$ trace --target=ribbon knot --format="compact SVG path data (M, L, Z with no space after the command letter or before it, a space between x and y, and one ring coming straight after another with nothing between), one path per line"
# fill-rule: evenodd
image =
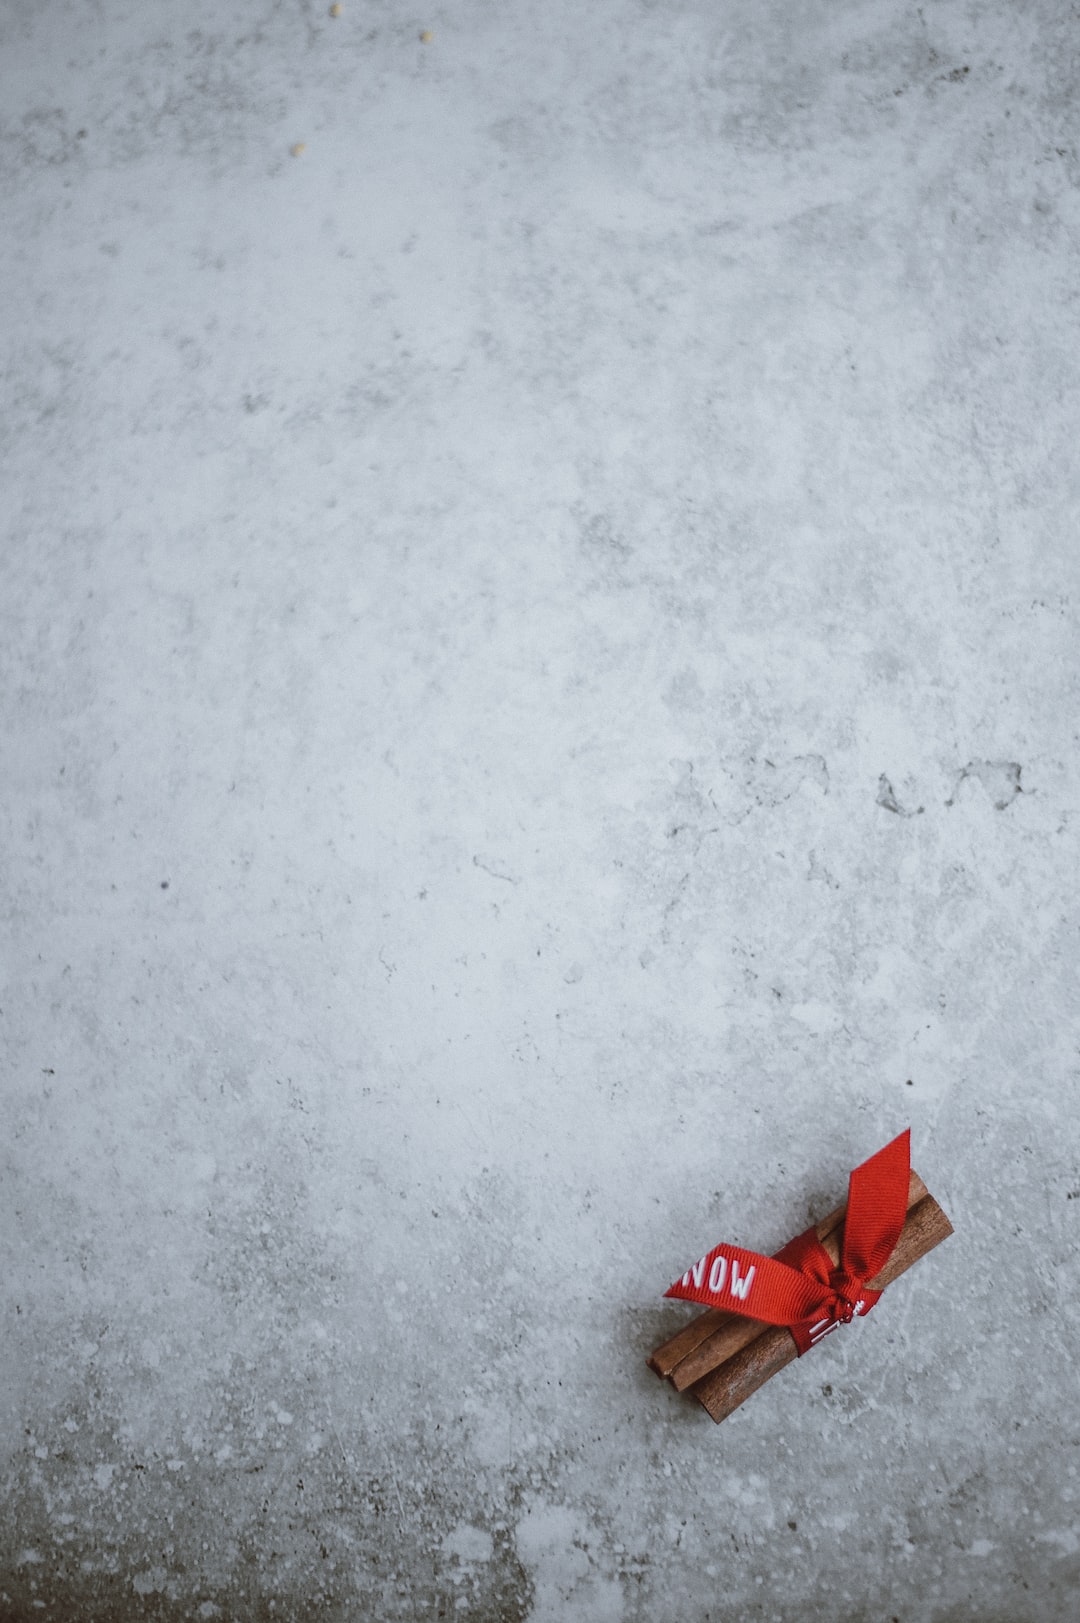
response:
M859 1281L851 1280L842 1269L837 1269L830 1276L830 1285L834 1292L834 1300L830 1305L832 1317L839 1323L849 1324L861 1312L862 1302L859 1292Z
M789 1328L800 1356L826 1334L871 1310L881 1294L867 1285L880 1272L894 1248L905 1220L910 1172L910 1130L904 1132L851 1173L839 1265L835 1265L811 1228L770 1257L721 1243L692 1266L665 1294Z
M850 1324L860 1311L860 1304L858 1300L853 1300L838 1293L829 1307L829 1315L833 1322L840 1324Z

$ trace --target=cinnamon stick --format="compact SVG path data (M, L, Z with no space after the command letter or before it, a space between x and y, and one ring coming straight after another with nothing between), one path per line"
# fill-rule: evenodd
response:
M646 1362L660 1375L669 1378L679 1391L686 1389L759 1336L766 1327L759 1321L721 1310L710 1309L699 1315L674 1336L653 1351ZM818 1240L833 1254L828 1242L837 1236L846 1213L846 1200L814 1227ZM921 1178L913 1170L909 1175L908 1211L929 1193ZM838 1260L838 1248L833 1260Z
M716 1423L723 1421L765 1382L797 1357L795 1342L786 1327L768 1327L690 1388ZM954 1232L949 1219L932 1196L927 1195L909 1210L904 1227L888 1262L875 1279L869 1282L870 1288L881 1290ZM834 1238L832 1246L826 1239L822 1243L836 1261L838 1254Z
M738 1316L720 1309L707 1309L687 1323L681 1331L653 1351L647 1358L647 1365L663 1378L670 1377L677 1366L716 1331L735 1320Z

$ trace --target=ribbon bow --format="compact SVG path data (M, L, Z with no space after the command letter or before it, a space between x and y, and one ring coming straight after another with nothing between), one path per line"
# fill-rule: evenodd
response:
M905 1221L910 1171L910 1129L851 1172L839 1267L835 1266L811 1227L770 1257L733 1246L719 1244L692 1266L665 1294L789 1328L800 1356L838 1326L870 1311L882 1292L869 1289L866 1283L881 1271L894 1248Z

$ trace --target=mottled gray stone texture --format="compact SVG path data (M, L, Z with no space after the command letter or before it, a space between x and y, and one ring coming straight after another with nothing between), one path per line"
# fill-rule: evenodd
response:
M207 0L10 1L0 23L0 278L4 291L0 601L2 1213L0 1619L90 1623L428 1623L1071 1623L1079 1616L1080 776L1079 11L1062 0L914 5L847 0L477 0L211 3ZM721 1427L646 1370L645 1354L692 1312L663 1291L719 1239L771 1250L841 1198L849 1170L910 1123L915 1163L957 1227L873 1312L788 1369Z

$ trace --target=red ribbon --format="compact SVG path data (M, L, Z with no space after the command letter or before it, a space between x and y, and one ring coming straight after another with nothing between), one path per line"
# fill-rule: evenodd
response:
M839 1267L835 1267L812 1227L770 1257L733 1246L719 1244L692 1266L665 1294L788 1328L800 1356L839 1325L870 1311L882 1292L868 1289L866 1283L881 1271L895 1247L906 1217L910 1170L910 1129L851 1172Z

